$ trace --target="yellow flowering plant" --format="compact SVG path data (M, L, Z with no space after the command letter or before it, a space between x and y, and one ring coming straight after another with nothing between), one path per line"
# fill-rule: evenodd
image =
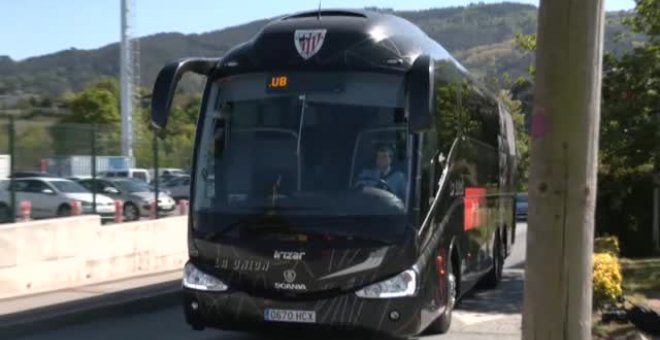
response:
M616 303L622 295L622 277L621 270L618 258L609 252L603 253L595 253L592 258L593 262L593 274L592 278L593 290L593 303L594 307L603 307L607 305Z

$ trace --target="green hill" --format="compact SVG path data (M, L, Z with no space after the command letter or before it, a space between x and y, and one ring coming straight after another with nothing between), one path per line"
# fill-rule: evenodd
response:
M478 5L417 11L392 12L415 23L457 57L461 62L478 76L491 75L501 75L506 72L515 77L525 72L531 58L516 49L513 39L516 32L531 33L536 31L536 6L511 3ZM3 95L17 93L59 96L70 91L78 91L94 80L102 76L116 76L118 72L118 43L92 50L82 50L72 49L28 59L19 62L0 56L0 101ZM268 20L260 20L251 23L202 34L162 33L137 39L140 55L139 72L141 85L150 89L159 69L168 61L187 56L220 56L233 46L250 38L266 24ZM607 51L619 52L631 48L634 39L615 41L614 36L628 30L620 24L623 13L607 13L606 46ZM388 12L392 10L379 9Z

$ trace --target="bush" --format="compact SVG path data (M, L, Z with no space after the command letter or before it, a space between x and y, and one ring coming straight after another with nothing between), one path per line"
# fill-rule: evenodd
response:
M621 256L628 258L652 257L654 248L652 236L653 186L652 178L649 174L634 173L618 177L607 175L601 176L599 173L598 184L598 195L596 207L596 235L615 235L619 238Z
M613 255L618 258L620 254L619 239L615 236L605 236L603 237L597 237L594 242L594 253L608 253Z
M593 289L593 306L597 308L603 307L617 302L622 295L622 279L621 270L618 258L610 253L597 253L593 255L593 275L592 279Z

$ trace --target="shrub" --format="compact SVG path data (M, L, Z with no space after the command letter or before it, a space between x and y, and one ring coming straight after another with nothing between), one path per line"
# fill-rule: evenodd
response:
M597 235L616 235L620 242L620 249L622 257L631 258L649 257L653 255L652 223L653 201L653 184L652 177L646 173L637 172L616 177L611 175L598 175L598 192L595 221Z
M619 241L616 236L605 236L603 237L597 237L594 242L594 253L609 253L619 258L620 252Z
M592 279L593 289L593 305L597 308L603 307L607 305L616 303L622 295L622 278L620 266L618 258L610 253L597 253L593 255L593 275Z

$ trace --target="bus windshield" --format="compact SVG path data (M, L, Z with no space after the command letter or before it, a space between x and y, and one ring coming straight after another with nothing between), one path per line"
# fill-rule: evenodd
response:
M219 81L202 124L202 133L197 158L194 210L205 212L237 214L256 214L344 216L380 216L405 215L408 211L408 194L410 170L410 143L403 107L403 76L361 73L318 75L308 73L274 77L267 74L249 74Z

